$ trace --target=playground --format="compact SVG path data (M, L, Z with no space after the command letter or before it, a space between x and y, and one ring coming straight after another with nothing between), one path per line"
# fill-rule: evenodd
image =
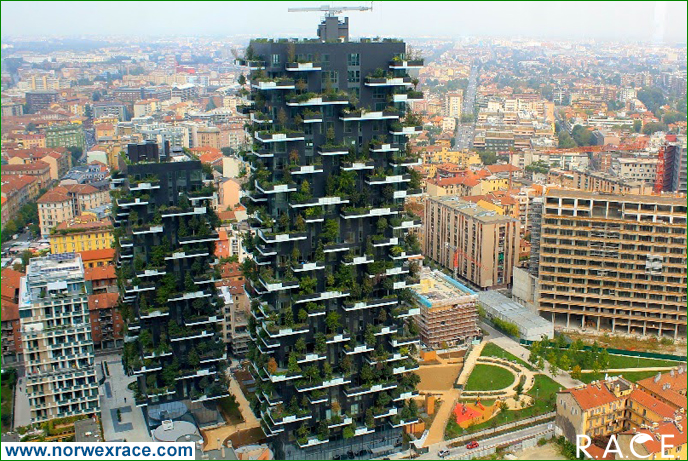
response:
M473 425L479 424L490 419L496 410L496 405L493 403L489 405L485 406L479 400L474 403L460 402L455 405L453 414L458 425L463 428L467 428Z

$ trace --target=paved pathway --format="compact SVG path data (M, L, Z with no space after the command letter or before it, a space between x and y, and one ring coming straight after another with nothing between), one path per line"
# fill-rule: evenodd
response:
M149 442L153 440L149 434L141 408L135 406L134 393L126 387L137 379L133 376L127 376L124 372L120 357L105 356L96 358L96 366L100 367L101 361L107 361L110 375L100 387L100 392L101 415L105 441L124 440L131 442ZM121 414L121 421L117 421L117 408Z
M230 367L227 367L227 375L229 379L230 387L230 393L236 398L241 414L245 421L235 425L227 425L205 431L203 433L205 440L204 451L219 449L221 444L229 437L236 432L259 427L260 423L252 411L249 403L242 391L237 381L231 373Z
M29 399L26 390L25 377L18 378L17 386L15 387L14 404L14 428L30 425L31 421Z

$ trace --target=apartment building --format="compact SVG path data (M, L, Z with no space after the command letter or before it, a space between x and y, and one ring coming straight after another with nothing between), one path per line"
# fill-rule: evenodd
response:
M26 176L24 175L32 176L36 178L38 188L41 189L46 188L51 184L50 165L42 161L37 161L29 164L10 164L2 165L2 176L17 175Z
M89 295L88 300L89 313L92 339L95 347L101 350L106 349L121 347L123 343L124 329L124 322L118 309L119 303L119 293L115 292L104 292L102 293Z
M221 136L220 129L216 127L199 127L196 131L196 141L195 147L209 147L219 149L222 147L221 142Z
M38 199L39 226L43 237L48 237L54 227L64 222L69 222L84 212L110 203L110 197L108 191L101 191L90 185L80 184L67 184L69 185L60 186L53 188Z
M7 156L9 165L28 165L39 161L50 165L50 179L57 181L71 168L72 160L71 156L64 147L50 148L38 147L33 148L17 149L7 149L2 152Z
M2 288L0 300L2 309L1 316L1 340L2 362L3 366L21 360L22 346L21 327L18 307L19 297L19 289L24 273L16 271L8 267L1 270L1 278Z
M443 114L447 117L451 117L455 118L460 119L462 114L463 96L463 91L459 92L449 92L445 97L444 105L443 110Z
M51 232L49 238L51 250L52 254L71 252L77 252L89 250L95 250L111 248L113 243L113 228L112 223L109 217L99 220L92 216L88 215L80 215L73 219L58 224Z
M455 197L429 197L425 204L425 256L451 270L456 266L458 276L483 289L505 287L511 285L512 269L519 257L520 235L520 221L511 217L501 215L478 206L474 203Z
M612 161L612 170L622 179L645 182L654 184L657 174L657 167L659 160L656 158L619 158Z
M546 194L541 220L539 255L539 309L541 314L561 327L599 330L639 335L668 336L674 338L686 338L686 198L663 196L615 195L581 191L550 189Z
M663 191L687 193L687 171L688 157L686 143L686 136L677 136L675 140L667 141L666 145L661 147L664 151L662 187Z
M406 102L418 97L407 69L421 67L423 62L406 60L406 43L394 40L349 40L348 18L325 17L318 29L319 40L251 40L251 48L256 55L240 61L251 69L252 99L266 102L252 116L256 148L249 156L253 169L244 201L250 215L258 217L256 236L249 244L256 266L247 276L249 296L256 300L251 313L256 319L249 359L256 382L270 383L253 407L278 459L341 459L366 448L380 457L399 450L404 428L419 421L414 407L405 402L416 392L412 373L418 366L414 359L393 360L389 358L419 343L418 333L401 298L411 279L406 253L418 243L407 234L418 222L403 212L404 198L419 189L418 181L406 168L417 161L407 154L408 137L423 132L417 118L408 116ZM280 401L295 403L291 405L275 405Z
M25 93L26 103L29 113L34 113L39 110L48 108L58 100L58 92L53 90L46 90L42 91L30 91Z
M635 432L649 428L657 429L661 424L668 424L681 431L686 407L677 408L666 404L637 385L619 376L614 376L605 380L597 381L574 388L566 389L557 393L556 402L556 424L555 433L562 435L571 442L575 444L577 435L585 434L594 439L602 439L613 434ZM681 367L659 376L669 375L681 377L685 383L685 370ZM671 445L683 445L685 450L685 432L684 442L668 440ZM667 392L666 388L660 392Z
M21 321L23 357L25 370L25 384L29 402L32 423L47 421L56 418L82 414L93 415L99 413L99 400L88 306L88 296L85 284L83 265L79 254L65 253L32 259L27 268L26 276L21 279L19 298L19 310Z
M635 180L625 179L613 174L598 171L580 170L566 171L553 169L548 172L547 183L556 186L566 188L592 192L598 192L608 194L620 194L647 195L653 193L653 185L643 181Z
M476 306L477 298L475 292L440 272L423 267L421 271L419 286L412 288L415 303L418 308L409 312L410 315L417 315L422 343L427 347L435 349L442 349L466 344L476 338L479 334L477 323L478 315Z
M47 127L45 131L46 141L46 145L48 148L59 147L76 147L84 149L86 141L82 124L66 124L64 125L54 125Z
M39 191L37 178L33 176L23 175L2 175L1 180L1 195L3 199L2 208L2 225L4 226L9 220L14 219L21 208L26 204L35 201L38 196Z

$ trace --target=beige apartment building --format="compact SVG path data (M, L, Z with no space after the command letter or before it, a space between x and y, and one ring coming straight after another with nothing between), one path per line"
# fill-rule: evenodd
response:
M462 114L463 92L453 92L447 93L445 98L444 111L443 111L445 116L448 117L460 118Z
M482 289L505 287L511 285L513 266L518 262L520 241L520 221L511 217L501 215L483 208L474 203L450 196L443 197L431 197L426 200L424 237L425 249L425 256L451 270L457 262L457 275Z
M99 190L90 185L79 184L60 186L56 187L46 193L37 200L38 205L39 225L42 237L47 237L53 228L62 223L71 220L85 211L91 209L110 203L110 197L108 191Z
M675 338L686 338L686 197L627 195L615 195L581 191L550 189L546 195L541 221L539 272L539 312L560 326L642 335L668 336Z
M27 269L26 277L21 278L18 305L20 315L26 391L28 397L32 424L62 417L85 414L91 415L99 412L98 384L96 378L94 354L84 270L80 255L72 253L67 253L31 259Z

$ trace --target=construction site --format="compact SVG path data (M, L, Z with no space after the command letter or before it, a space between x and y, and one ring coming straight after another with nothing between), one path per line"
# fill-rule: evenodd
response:
M434 349L443 349L463 345L475 339L480 334L477 325L478 314L476 306L477 296L472 290L438 271L424 267L421 272L420 283L418 287L413 290L416 301L420 308L419 324L421 340L426 347Z

